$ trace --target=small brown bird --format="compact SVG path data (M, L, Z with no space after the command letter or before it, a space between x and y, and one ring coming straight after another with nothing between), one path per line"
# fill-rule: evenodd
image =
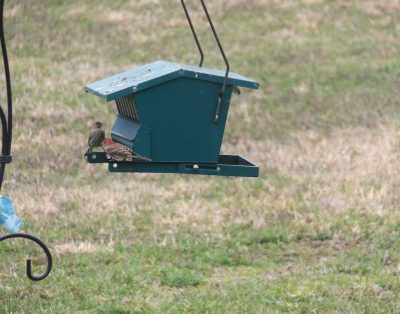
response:
M116 161L132 161L136 159L143 161L151 161L151 159L142 156L134 152L134 151L127 147L121 144L116 142L109 138L104 138L102 142L102 147L104 150L106 154L107 158Z
M239 87L235 86L234 85L232 90L234 94L240 95L241 93L241 89L240 91Z
M105 137L105 133L104 130L102 130L103 123L98 121L97 121L94 126L94 128L90 131L88 140L88 144L89 148L88 147L88 152L90 152L94 149L92 148L101 147L102 142Z

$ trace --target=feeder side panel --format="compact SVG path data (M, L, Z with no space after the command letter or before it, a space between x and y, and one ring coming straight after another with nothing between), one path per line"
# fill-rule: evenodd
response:
M217 163L219 155L232 90L232 86L227 86L225 101L221 109L220 119L217 123L213 123L217 97L222 84L187 78L180 78L151 88L135 93L136 103L140 119L139 123L145 124L151 133L151 157L154 162L194 162Z

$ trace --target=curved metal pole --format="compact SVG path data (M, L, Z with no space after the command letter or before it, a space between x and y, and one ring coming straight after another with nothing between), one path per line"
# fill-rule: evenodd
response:
M215 28L207 8L205 3L204 0L200 0L202 4L204 11L206 15L214 36L215 38L226 65L226 71L224 80L223 85L219 93L217 105L214 118L214 123L217 123L219 119L219 115L222 104L223 99L227 83L230 67L228 60L226 56L218 35Z
M0 158L0 191L2 186L6 163L7 164L12 161L11 154L12 131L12 116L13 112L12 107L12 97L11 80L9 64L4 33L4 25L3 21L4 17L4 0L0 0L0 41L4 65L7 95L7 119L2 107L0 105L0 120L2 127L2 142ZM8 239L17 238L24 238L33 241L41 247L46 255L47 259L47 265L46 270L42 275L38 276L33 275L32 270L32 263L30 259L27 259L26 268L26 273L29 279L36 281L40 281L46 278L50 274L52 267L52 256L48 248L40 239L28 234L18 233L14 234L10 234L0 237L0 242Z
M195 40L201 57L199 67L202 67L204 60L204 54L201 45L194 27L185 3L184 0L181 0L181 3L185 13L187 19L191 29L193 36Z
M10 157L12 134L12 100L11 83L7 52L4 33L4 26L3 22L4 12L4 0L0 0L0 40L4 66L7 92L7 107L8 121L6 120L6 116L4 112L2 107L0 105L0 119L2 127L2 142L0 160L0 190L1 190L5 169L7 163L11 162L11 155Z
M10 234L0 237L0 242L1 242L8 239L17 238L24 238L32 241L39 245L43 250L47 258L47 265L46 270L42 275L38 276L33 275L32 270L32 264L30 259L27 259L26 267L26 271L27 277L33 281L40 281L46 278L50 273L51 272L53 263L52 262L52 256L49 249L48 248L41 240L31 235L27 234L19 233L15 233L17 234Z

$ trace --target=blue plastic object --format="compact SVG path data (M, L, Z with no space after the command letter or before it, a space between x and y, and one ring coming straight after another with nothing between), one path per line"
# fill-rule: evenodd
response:
M7 196L3 195L0 195L0 225L7 229L8 231L12 233L16 233L19 231L22 226L22 222L18 217L14 211L13 208L13 203L11 199Z

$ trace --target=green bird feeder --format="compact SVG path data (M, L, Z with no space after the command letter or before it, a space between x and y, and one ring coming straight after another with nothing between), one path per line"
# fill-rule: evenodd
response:
M93 152L87 154L88 163L108 163L110 172L138 172L194 174L228 176L257 177L259 173L259 168L241 156L231 155L220 155L220 151L233 89L237 87L255 89L259 88L259 83L253 80L229 71L229 64L203 0L201 2L222 54L227 67L225 71L203 68L204 55L186 7L185 2L181 0L187 18L201 55L200 66L192 66L163 61L158 61L86 85L85 90L110 102L115 102L118 113L110 134L113 140L130 148L140 155L148 158L150 161L133 161L117 162L108 160L105 153Z

